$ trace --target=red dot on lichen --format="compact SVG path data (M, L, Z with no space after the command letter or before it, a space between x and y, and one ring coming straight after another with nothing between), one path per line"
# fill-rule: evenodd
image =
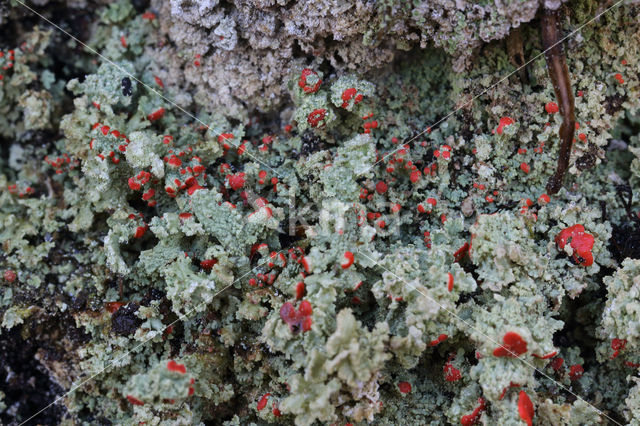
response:
M344 254L344 260L341 265L342 269L346 269L350 267L354 262L354 255L351 251L346 251Z
M450 293L453 290L454 286L454 276L450 273L448 273L448 283L447 288Z
M481 413L485 410L485 402L483 398L479 398L478 401L479 404L474 410L471 414L463 416L461 419L461 424L464 426L471 426L477 424L480 418Z
M498 347L493 351L493 355L497 357L515 357L521 355L527 351L527 343L518 333L514 332L507 332L503 337L503 345Z
M325 109L315 109L308 115L307 120L308 124L312 127L318 127L321 121L325 118L327 110Z
M228 178L229 186L234 190L238 190L245 186L245 173L241 172L238 173L234 174L228 176Z
M305 290L305 286L304 282L301 281L297 283L296 288L296 298L298 299L302 299L302 297L304 297Z
M122 302L107 302L105 305L106 310L110 313L112 314L116 312L120 307L124 305L124 303Z
M550 102L545 105L545 110L550 114L554 114L558 112L559 112L559 108L556 102Z
M528 396L524 391L520 391L518 401L518 412L521 419L526 422L528 426L532 426L533 419L534 415L534 409L533 404Z
M386 183L382 181L381 181L376 184L376 192L380 193L378 194L383 194L387 191L388 187Z
M523 162L520 165L520 169L524 172L528 174L530 171L530 167L527 163Z
M3 272L3 276L4 280L10 283L14 282L15 281L17 277L16 273L12 270L11 270L8 269Z
M309 68L306 68L302 70L298 83L299 87L306 93L312 93L316 92L319 88L322 82L317 73ZM318 79L313 85L309 85L307 79L309 77L314 77Z
M411 392L412 388L411 384L409 382L403 381L401 382L399 382L398 385L397 385L401 393L406 394L410 392Z
M200 265L203 269L208 270L210 270L214 265L218 263L218 260L215 258L210 258L212 259L207 259L201 260Z
M126 397L129 402L134 405L144 405L144 403L131 395L127 395Z
M265 408L267 404L268 398L271 394L269 393L267 393L263 395L257 404L257 410L259 411Z
M578 365L572 365L569 372L570 380L574 381L580 379L584 373L584 369L581 365L577 364Z
M162 107L154 111L147 116L147 119L152 122L157 120L163 117L165 112L165 108Z
M176 372L183 374L187 373L186 372L186 368L185 365L181 364L178 363L173 360L169 360L167 364L167 368L169 371Z
M134 236L134 238L140 238L145 235L146 230L146 226L138 226L135 231Z
M573 250L572 258L575 263L587 267L593 265L593 254L591 253L595 240L591 234L586 233L583 225L577 224L563 230L555 237L555 241L559 249L563 250L568 242Z
M496 131L499 135L503 133L504 126L505 127L514 123L516 122L511 118L509 117L502 117L499 122L499 125Z
M445 380L451 382L459 380L462 376L459 370L452 365L451 362L449 362L445 364L444 368Z

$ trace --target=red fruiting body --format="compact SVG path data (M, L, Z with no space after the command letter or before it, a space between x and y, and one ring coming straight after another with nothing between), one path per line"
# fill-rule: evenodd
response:
M538 199L538 203L542 205L546 204L550 202L550 197L546 194L542 194Z
M539 359L548 359L554 357L558 352L556 351L554 351L544 355L533 354L531 355Z
M311 329L312 321L311 314L312 316L312 307L309 301L303 300L300 304L297 312L292 303L288 302L284 303L280 310L280 316L283 321L289 325L291 331L296 334L302 329L303 333Z
M513 332L507 332L503 337L503 345L497 348L493 351L493 355L497 357L515 357L527 352L527 344L525 340L517 333Z
M124 305L124 303L122 302L107 302L105 305L106 310L110 313L112 314L116 312L120 307Z
M268 398L271 394L269 393L267 393L263 395L257 404L257 410L260 411L265 408L268 400Z
M550 102L545 105L545 110L550 114L554 114L558 112L559 112L559 108L556 102Z
M165 108L162 107L154 111L147 116L147 119L152 122L157 120L163 117L165 112Z
M299 300L303 298L301 297L304 297L305 290L305 286L304 282L301 281L297 283L296 288L296 298Z
M343 102L342 107L346 109L349 105L349 101L356 95L357 91L355 88L349 88L344 90L342 94L342 98ZM354 101L354 106L357 102L358 101Z
M143 192L142 199L146 201L152 198L155 194L155 190L152 188L149 189L149 190L144 193Z
M303 300L300 305L298 309L299 314L303 315L304 316L308 316L312 315L312 308L311 304L307 300Z
M352 252L348 251L347 250L344 254L344 257L345 259L341 265L342 269L346 269L350 267L354 262L354 255Z
M447 288L450 293L453 290L454 286L454 278L452 274L450 273L448 273L448 281Z
M307 120L308 123L311 127L316 128L320 123L325 118L327 110L325 109L315 109L308 115Z
M461 419L461 424L464 426L471 426L477 424L480 418L481 413L485 410L485 402L483 398L479 398L478 401L479 404L474 410L471 414L463 416Z
M382 181L381 181L376 184L376 191L377 193L382 195L383 194L387 191L388 187L386 183Z
M276 407L275 402L272 405L272 412L275 417L280 417L282 414L278 407Z
M458 263L468 254L470 246L468 242L465 242L453 255L456 263L457 262Z
M532 403L529 397L524 391L520 391L518 401L518 412L521 419L526 422L528 426L532 426L532 423L534 415L534 408Z
M158 76L154 76L154 77L156 84L162 88L164 88L164 86L163 82Z
M614 76L614 77L618 82L618 83L622 84L624 83L624 79L622 75L620 73L616 73Z
M245 186L245 173L241 172L238 173L234 174L228 176L228 178L229 186L234 190L238 190Z
M614 353L612 354L611 359L615 359L619 354L620 351L624 349L627 343L626 339L613 338L611 344L611 348L614 349Z
M440 334L437 339L432 340L429 345L431 346L435 346L447 339L449 337L445 334Z
M412 388L411 384L409 382L403 381L401 382L399 382L397 386L398 386L400 392L404 394L411 392Z
M218 263L218 260L214 258L210 259L201 260L200 265L203 269L210 270L214 265Z
M562 366L564 362L564 359L559 357L554 359L550 362L550 365L554 371L559 371Z
M530 171L530 167L527 163L523 162L520 165L520 169L524 172L528 174Z
M17 277L16 273L12 270L11 270L8 269L3 272L3 276L4 280L10 283L14 282L15 281Z
M593 265L593 255L591 251L593 247L595 239L591 234L586 233L583 225L578 224L564 229L555 237L555 241L559 249L563 250L568 242L573 250L572 260L577 264L587 267Z
M570 380L573 381L577 380L581 378L584 372L584 368L580 365L579 364L575 365L571 365L569 375L570 376Z
M460 371L451 364L451 362L447 362L449 363L446 363L443 370L444 370L445 380L451 382L459 380L462 377Z
M171 155L168 160L167 163L171 166L176 168L181 166L182 165L182 161L181 160L178 156L174 155Z
M142 16L143 19L148 20L153 20L157 17L156 16L153 12L147 11Z
M316 92L319 88L322 82L317 73L309 68L306 68L302 70L298 83L298 86L307 94ZM316 79L315 83L312 83L313 85L308 84L307 78L311 76L310 80Z
M134 405L144 405L144 403L131 395L127 395L126 397L129 402Z
M503 132L504 127L505 127L514 123L516 122L511 118L509 117L502 117L499 122L499 126L496 130L497 133L501 135Z
M147 226L138 226L135 231L134 236L134 238L141 238L145 233L147 228L145 227Z
M183 374L186 374L186 369L185 365L177 363L173 360L169 360L167 364L167 368L169 371L176 372Z
M579 139L583 142L586 141L587 136L585 135L587 134L581 133L578 135Z
M218 142L221 143L228 139L233 139L234 137L234 135L230 133L223 133L218 136Z
M416 183L420 178L421 176L421 172L418 170L414 170L410 175L410 180L412 183Z

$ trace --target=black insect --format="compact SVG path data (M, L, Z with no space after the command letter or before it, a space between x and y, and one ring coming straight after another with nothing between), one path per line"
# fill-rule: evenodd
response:
M121 82L123 96L131 96L132 92L132 83L129 77L124 77Z
M631 189L628 185L621 185L616 188L618 196L619 196L627 213L628 221L622 223L618 225L613 225L612 235L610 241L610 250L617 261L620 262L627 258L640 259L640 219L632 210L632 205L633 195Z

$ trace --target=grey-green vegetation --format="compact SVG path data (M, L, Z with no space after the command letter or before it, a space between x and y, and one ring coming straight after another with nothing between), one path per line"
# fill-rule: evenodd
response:
M612 9L564 43L575 99L577 131L568 174L558 195L545 195L545 185L555 169L559 147L557 132L562 120L542 52L536 15L542 7L561 7L565 35L613 4L594 0L548 1L464 1L358 2L263 0L118 2L39 1L39 10L114 63L107 62L40 20L15 1L0 5L0 361L0 422L19 424L61 395L65 396L33 421L55 424L396 424L400 418L415 424L596 424L640 422L640 222L636 200L640 187L640 5L632 0ZM518 58L535 59L517 73Z

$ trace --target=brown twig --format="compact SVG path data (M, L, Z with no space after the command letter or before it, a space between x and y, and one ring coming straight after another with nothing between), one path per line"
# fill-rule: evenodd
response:
M542 15L541 26L542 41L549 74L552 81L555 93L563 120L559 132L561 145L555 174L549 179L546 189L549 194L554 194L558 192L562 185L564 175L568 167L575 128L575 104L567 64L560 40L559 15L558 9L554 11L545 8Z

